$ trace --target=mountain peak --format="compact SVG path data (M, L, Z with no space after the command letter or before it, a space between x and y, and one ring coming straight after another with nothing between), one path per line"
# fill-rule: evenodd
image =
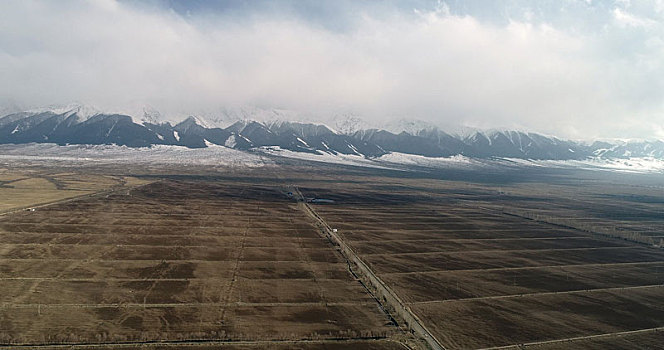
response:
M75 114L78 118L80 122L87 120L93 117L102 113L99 109L93 106L75 102L65 105L53 105L46 107L29 110L26 112L34 114L39 114L43 113L50 112L57 115L64 115L66 118Z
M196 126L208 129L212 128L208 124L200 118L195 116L190 116L175 125L176 128L184 131L188 130L188 129Z
M402 132L405 132L411 135L415 135L419 132L423 130L431 130L439 128L434 124L430 122L421 120L413 119L398 119L398 120L389 122L382 126L382 129L398 134Z

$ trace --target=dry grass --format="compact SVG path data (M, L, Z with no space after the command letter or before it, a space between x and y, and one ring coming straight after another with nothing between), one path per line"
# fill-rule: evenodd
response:
M55 173L39 171L0 169L0 213L22 208L48 203L93 193L121 186L135 186L148 183L148 181L132 177L123 177L70 173Z

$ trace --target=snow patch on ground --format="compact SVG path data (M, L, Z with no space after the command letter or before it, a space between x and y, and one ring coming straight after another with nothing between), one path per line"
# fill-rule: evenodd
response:
M289 158L303 160L336 164L380 168L389 168L385 165L383 165L371 159L356 155L335 154L317 151L317 153L297 152L284 149L278 146L264 146L256 149L258 151L266 154L279 156Z
M394 152L387 154L377 158L368 158L354 154L350 155L346 154L326 152L319 151L316 153L297 152L284 149L277 146L266 146L256 149L260 152L267 154L296 159L328 163L367 167L398 170L408 170L408 166L413 166L435 168L460 168L481 167L486 165L482 161L462 156L456 156L441 158L434 158Z
M562 161L548 160L532 161L540 166L557 167L569 167L580 168L588 170L606 170L637 173L664 173L664 160L648 157L639 158L636 157L632 158L613 158L609 159L601 158L593 158L585 160L570 160Z
M138 164L201 165L242 167L259 167L273 164L273 162L260 155L236 150L214 144L206 148L199 148L193 149L180 146L162 145L155 145L151 147L134 148L130 147L113 145L72 145L60 146L56 144L32 144L19 145L0 145L0 161L14 161L18 160L37 161L56 161L62 163L69 163L78 164L82 162L93 162L97 164Z
M408 154L395 152L391 152L376 159L377 161L403 165L411 165L435 168L448 168L452 167L456 168L463 167L482 166L486 164L480 160L471 158L461 155L457 155L449 157L424 157L426 156Z
M54 144L28 144L14 145L10 144L0 145L0 161L9 164L18 161L54 162L73 165L85 163L102 164L145 164L200 165L246 167L258 167L275 164L266 155L278 156L287 158L326 163L407 171L414 168L451 169L522 168L527 167L554 168L571 168L598 171L614 171L638 173L664 173L664 160L649 157L643 158L615 159L593 158L582 160L534 160L510 158L499 158L485 159L471 158L460 155L448 157L428 157L394 152L375 158L368 158L358 155L335 154L331 152L318 151L313 153L291 151L274 146L256 148L254 152L247 152L229 148L232 143L237 140L234 134L226 142L225 146L215 145L206 140L207 148L193 149L179 146L163 145L155 145L151 147L136 148L113 145L71 145L61 146Z
M328 152L308 153L286 150L279 147L259 147L258 151L263 153L296 159L337 164L400 170L407 170L411 167L420 167L436 169L471 169L535 167L544 168L572 168L599 171L615 171L641 173L664 173L664 160L652 158L611 159L594 158L585 160L540 160L509 158L496 158L488 159L472 158L461 155L446 157L432 157L392 152L376 158L366 158L362 156L354 155L335 154Z

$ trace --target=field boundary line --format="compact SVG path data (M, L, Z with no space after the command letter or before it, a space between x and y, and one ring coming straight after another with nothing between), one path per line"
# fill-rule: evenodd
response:
M141 303L137 302L131 303L88 304L51 304L29 303L15 303L9 302L0 304L0 309L29 309L34 308L49 309L64 309L69 308L88 309L111 308L165 308L188 307L297 307L326 306L354 306L373 305L376 303L373 301L347 302L286 302L263 303L241 302L205 303L196 302L184 303Z
M548 237L522 238L453 238L445 239L447 238L417 239L397 239L381 240L381 243L386 242L441 242L448 243L446 242L471 241L503 241L530 240L555 240L578 239L593 239L584 235L582 236L570 236ZM352 240L353 243L371 243L374 241L368 240Z
M408 303L411 305L420 305L455 302L469 302L479 300L489 300L506 299L527 297L536 296L543 296L563 294L580 294L598 292L619 291L623 290L646 289L664 287L664 284L655 284L651 285L646 285L622 287L614 287L565 291L549 292L541 292L517 294L492 296L469 298L450 299L415 302Z
M187 278L183 277L179 278L110 278L97 277L93 278L74 278L46 277L0 277L0 281L25 280L41 280L61 282L134 282L157 281L202 281L206 280L217 281L224 281L228 279L224 277L201 277ZM270 281L279 280L281 279L269 278L249 278L241 277L241 279L248 281ZM311 281L311 278L289 278L284 280L291 282L296 282ZM343 279L335 278L318 278L319 281L344 281ZM340 265L346 265L346 263L337 263ZM233 271L229 269L225 271Z
M477 232L479 229L464 229L442 228L435 228L433 229L422 229L412 230L410 231L423 232ZM491 230L497 232L523 232L524 229L501 229L497 230L491 227L484 229L485 230ZM354 232L384 232L384 230L376 229L365 229L355 229ZM531 232L550 232L550 229L538 228L528 228L527 230ZM573 231L577 231L579 230L566 228L561 228L561 230ZM348 221L344 221L344 225Z
M66 246L89 247L103 247L112 246L116 247L149 248L210 248L210 244L190 245L179 245L175 244L171 245L166 245L134 244L119 244L87 243L47 243L50 246ZM285 246L248 246L247 249L260 249L265 250L272 249L276 250L291 249L300 249L306 251L314 251L319 250L324 251L329 250L329 248L309 247ZM28 246L43 246L45 243L3 243L6 246L19 246L23 247ZM229 250L233 247L240 248L239 246L226 245L230 248L223 248ZM99 234L100 236L105 234Z
M54 223L53 226L62 226L73 227L86 226L109 227L134 227L138 225L137 223L129 224L112 224L114 223L106 224L84 223ZM92 197L107 194L111 194L106 192L95 192L97 193L83 195L78 197L72 198L37 206L29 206L18 210L14 210L11 212L21 211L30 208L38 208L75 200L85 197ZM211 229L217 228L220 226L190 225L181 225L163 224L159 225L155 224L149 226L156 227L187 228L193 227ZM252 226L251 229L273 229L274 226ZM246 228L246 225L238 226L230 225L226 225L225 228L228 229L232 228L233 229ZM15 225L35 225L31 222L16 222ZM295 228L289 230L306 229L304 222L301 228Z
M359 337L355 338L306 339L292 340L217 340L211 339L169 340L113 342L101 343L65 343L43 344L0 344L0 349L15 349L19 348L28 349L91 349L98 348L107 349L111 347L114 349L135 349L138 345L142 348L165 347L172 347L176 348L201 346L202 345L217 345L222 346L227 345L231 346L236 345L268 345L273 344L277 345L300 344L324 344L328 343L335 344L352 343L356 342L361 343L387 342L392 343L403 344L398 341L383 337Z
M4 258L0 257L0 261L73 261L85 261L86 263L97 262L111 263L116 262L160 262L164 260L156 258L154 259L100 259L74 258ZM193 262L214 263L233 262L233 259L219 260L193 259L180 258L176 259L168 259L169 262L186 261ZM251 260L251 263L295 263L300 262L297 260ZM343 263L343 261L333 261L329 263ZM317 263L326 263L326 261L314 261Z
M75 232L62 232L52 231L46 232L24 231L0 231L0 236L7 235L24 235L28 234L33 235L75 235L102 236L107 234L105 233ZM242 237L241 235L199 234L192 234L191 237L202 238L233 238ZM155 237L182 237L182 235L174 234L149 234L127 233L122 236ZM265 235L246 236L251 239L258 238L269 239L273 237L288 241L290 236L267 236ZM314 237L303 237L303 239L317 240L322 239L318 236ZM286 228L282 231L288 231Z
M472 253L509 253L532 252L542 252L565 251L607 250L628 249L641 249L644 247L636 246L606 246L604 247L567 248L555 248L533 249L497 249L475 250L456 250L440 251L418 252L394 253L368 253L362 255L369 257L399 256L410 255L448 254L452 255Z
M632 265L651 265L664 264L664 260L657 260L655 261L629 262L617 263L604 263L582 264L551 265L532 266L520 267L508 267L486 268L471 269L439 270L416 271L404 272L385 272L384 275L404 275L425 274L448 273L460 273L474 271L480 272L503 271L538 269L566 268L581 267L604 267Z
M428 346L435 350L445 350L445 348L424 325L423 323L397 295L380 279L375 274L343 240L309 205L300 191L296 186L295 190L300 198L298 200L306 213L319 223L327 235L334 242L340 246L340 251L349 261L353 261L358 267L361 273L365 276L381 295L384 302L388 303L397 314L405 320L407 326L429 345Z
M527 347L551 344L571 342L582 340L595 339L607 338L646 333L655 333L664 331L664 326L658 327L628 331L616 332L574 337L534 342L493 347L481 348L478 350L493 350L522 349Z

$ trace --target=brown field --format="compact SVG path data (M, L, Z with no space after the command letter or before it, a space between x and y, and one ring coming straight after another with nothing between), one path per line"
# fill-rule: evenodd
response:
M616 336L604 337L600 337L592 339L583 339L557 343L526 346L524 348L539 350L555 350L575 348L579 348L592 350L615 349L638 350L653 350L662 349L664 342L664 330L658 330L660 331L635 334L628 334Z
M348 340L326 341L250 341L244 342L238 341L234 342L212 341L206 343L200 342L179 342L167 344L165 343L146 343L139 346L135 344L121 344L105 345L101 344L95 345L70 345L65 348L69 350L88 349L92 348L104 350L125 349L166 350L180 349L191 350L214 350L218 349L227 350L403 350L408 348L396 341L388 340L373 340ZM20 347L23 349L57 349L63 347L49 346Z
M298 203L285 194L297 187L305 197L333 199L333 204L309 204L361 259L447 349L502 347L544 349L588 348L659 349L664 342L664 250L609 236L601 232L634 232L656 238L664 235L664 186L632 183L632 179L597 179L585 173L563 174L562 178L511 178L526 175L422 174L361 169L299 166L274 169L268 174L257 171L177 175L177 169L164 169L164 175L83 175L45 169L26 169L27 183L39 184L22 206L66 199L38 195L53 190L44 176L59 179L60 191L85 191L80 198L37 207L35 211L19 210L0 217L0 347L48 348L60 344L67 348L224 349L425 349L408 331L403 319L386 313L394 310L387 300L375 300L376 290L363 287L367 281L332 242ZM6 171L0 181L20 179ZM101 191L102 195L84 196Z
M333 199L334 204L311 204L316 212L335 229L377 276L405 302L443 346L449 349L487 348L574 338L567 342L536 345L545 348L565 348L566 343L598 348L608 344L629 349L640 343L646 348L662 339L661 334L648 331L664 326L664 250L577 229L577 222L583 222L623 230L644 230L649 227L653 235L664 230L664 203L652 200L634 204L630 203L648 193L648 198L664 194L663 190L626 186L590 185L581 189L571 185L529 184L490 184L382 177L373 177L370 182L354 176L349 182L317 181L303 184L301 189L306 197ZM573 219L568 226L554 225L508 214L510 210L527 211L554 218ZM644 332L623 336L618 333L640 330ZM584 337L605 334L601 339L584 339Z
M0 217L0 290L0 342L7 344L80 343L203 340L248 341L329 340L334 343L322 346L303 344L298 348L341 348L334 341L375 338L377 343L366 342L373 349L397 349L400 344L381 340L401 333L362 285L354 278L341 254L318 232L296 203L276 187L227 182L181 181L163 180L123 193L81 199L39 208L35 211L22 211ZM348 348L365 348L365 341L348 342Z

